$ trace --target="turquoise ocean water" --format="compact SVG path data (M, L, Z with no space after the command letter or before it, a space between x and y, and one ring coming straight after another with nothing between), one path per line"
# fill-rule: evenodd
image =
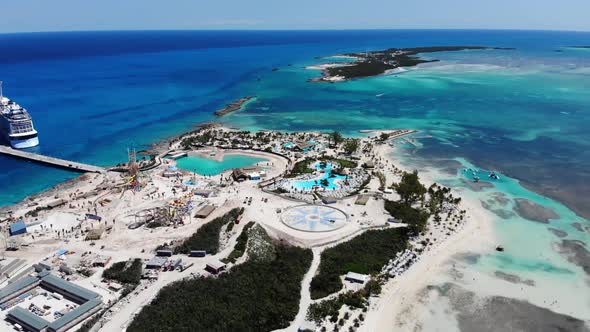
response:
M590 45L590 33L531 31L409 31L323 31L127 32L22 34L0 35L0 77L5 83L5 94L31 110L42 143L37 152L102 165L114 164L125 160L127 146L142 148L157 140L192 128L197 123L214 119L211 113L230 101L249 94L258 96L244 110L220 119L227 124L248 129L305 130L339 130L349 135L359 135L360 129L411 128L421 130L414 137L418 147L407 146L398 157L413 167L434 167L440 170L439 182L461 189L476 198L495 216L494 230L506 253L488 252L471 267L488 277L498 270L534 280L539 297L534 304L553 303L557 297L562 305L544 305L555 311L590 320L590 231L588 198L590 194L590 52L567 46ZM427 56L441 61L410 68L405 72L335 84L306 82L320 73L304 67L326 61L316 58L346 52L429 45L474 45L512 47L516 50L470 51L434 53ZM8 205L75 175L66 172L0 157L0 205ZM519 198L546 208L558 215L545 224L518 216L514 207ZM481 190L472 188L463 168L499 171L502 179ZM577 249L564 248L564 240L579 241ZM563 297L569 292L578 294L574 300Z

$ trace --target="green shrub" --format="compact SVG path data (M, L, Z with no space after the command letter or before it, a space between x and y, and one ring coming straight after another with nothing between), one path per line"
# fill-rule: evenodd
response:
M229 222L234 221L243 213L243 208L234 208L224 215L214 219L197 230L197 232L192 235L181 244L173 249L175 254L181 253L184 254L189 254L191 250L206 250L208 254L216 254L219 249L220 232L222 227Z
M288 327L298 312L301 287L301 282L311 263L312 257L311 250L282 245L277 245L276 250L276 258L270 262L249 261L234 267L227 273L222 274L217 278L194 278L178 281L163 288L157 296L149 305L145 306L128 327L128 332L209 331L268 331Z
M234 248L227 258L223 260L226 263L235 263L236 260L243 256L245 251L248 240L248 231L251 227L255 225L255 223L251 221L245 226L239 236L238 236L236 244Z
M113 265L103 271L102 277L105 279L112 280L124 284L129 284L133 285L133 288L139 284L140 282L142 271L142 262L140 258L133 259L135 260L114 263Z
M340 277L349 272L353 272L365 274L372 274L380 272L389 259L393 258L395 254L406 249L409 236L408 231L404 228L391 228L380 230L370 230L348 241L327 249L322 252L320 265L318 274L312 279L310 287L311 295L312 299L319 299L340 290L343 286Z
M416 235L424 231L426 227L428 219L430 215L427 211L409 206L405 204L400 202L391 201L385 200L385 210L397 219L398 219L407 224L412 234Z
M360 292L356 292L348 291L350 292L343 293L332 299L310 304L306 318L319 324L326 318L333 322L337 322L339 311L344 304L354 309L358 309L365 308L367 304L366 298Z

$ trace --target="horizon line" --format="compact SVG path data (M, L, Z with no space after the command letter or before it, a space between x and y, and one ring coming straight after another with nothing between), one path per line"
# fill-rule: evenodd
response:
M0 35L21 34L65 33L98 32L96 33L105 32L198 32L202 31L215 32L261 32L265 31L272 32L295 32L299 31L303 32L324 31L411 31L507 31L505 32L514 31L547 32L563 32L586 33L590 33L590 30L574 30L566 29L562 30L556 29L502 28L341 28L308 28L286 29L248 28L241 29L237 28L226 29L212 28L185 29L171 28L162 28L160 29L111 29L81 30L58 30L36 31L28 31L0 32Z

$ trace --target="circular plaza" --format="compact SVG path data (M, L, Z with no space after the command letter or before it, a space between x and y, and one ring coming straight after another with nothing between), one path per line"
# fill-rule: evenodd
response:
M337 230L345 226L348 220L348 216L342 211L333 207L317 205L297 205L289 208L283 211L281 219L285 225L293 229L306 232L329 232Z

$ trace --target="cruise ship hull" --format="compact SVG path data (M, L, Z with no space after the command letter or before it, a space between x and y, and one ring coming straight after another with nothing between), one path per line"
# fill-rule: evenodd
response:
M39 141L38 137L33 137L35 138L31 138L20 140L16 140L14 139L10 141L11 146L14 148L18 149L22 149L34 147L39 145Z

